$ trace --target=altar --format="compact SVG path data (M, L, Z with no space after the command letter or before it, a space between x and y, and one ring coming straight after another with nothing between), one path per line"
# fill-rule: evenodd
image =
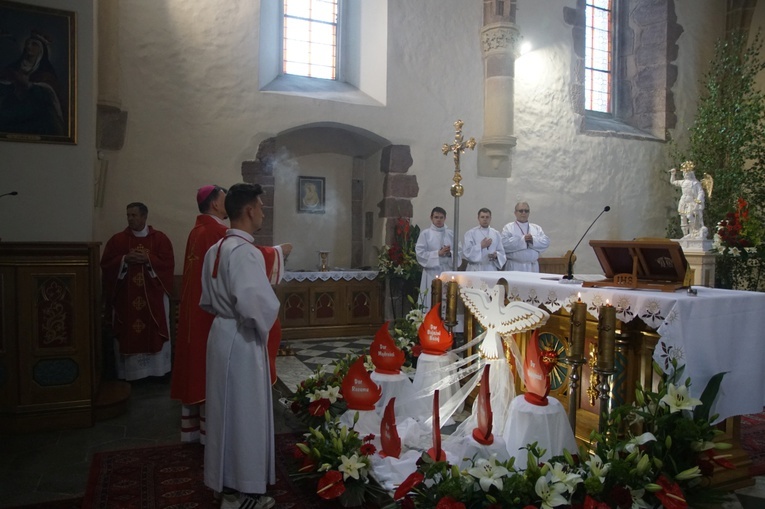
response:
M585 361L597 343L597 318L600 307L608 302L616 307L618 326L616 372L611 381L611 402L614 406L632 401L636 382L650 387L654 379L652 360L665 370L672 358L685 365L685 376L691 378L691 395L697 397L715 373L726 372L713 412L730 439L738 444L738 426L734 416L761 412L765 404L765 378L762 374L765 352L762 342L765 329L765 294L698 287L694 296L683 290L668 292L602 287L590 288L577 284L561 284L559 275L516 272L443 272L440 278L445 281L456 280L459 285L488 290L498 283L507 285L507 299L522 301L547 309L553 316L541 330L540 341L558 353L558 362L552 376L552 394L566 404L568 397L568 366L564 361L569 351L569 316L572 303L580 298L586 303L589 316L586 330ZM577 420L576 437L585 441L598 422L599 404L595 396L595 372L585 363L579 391L575 396ZM731 477L720 486L730 487L740 485L738 478ZM471 316L466 315L465 331L469 336L473 329ZM745 467L749 460L741 452L737 466ZM517 338L521 349L525 350L525 338ZM602 276L591 276L595 280Z
M285 271L282 282L275 287L275 292L281 303L279 316L282 328L282 338L287 340L311 338L372 336L383 322L383 296L384 286L377 271L351 270L333 270L329 271Z

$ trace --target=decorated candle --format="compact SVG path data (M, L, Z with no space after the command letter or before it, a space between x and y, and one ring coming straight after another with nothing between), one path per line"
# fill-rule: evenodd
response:
M598 368L603 371L612 371L614 367L615 357L615 337L616 315L616 308L607 302L600 309L598 331Z
M453 279L447 283L447 299L445 323L449 326L452 326L457 323L456 317L457 311L458 283Z
M573 303L571 313L571 327L570 331L571 351L571 356L574 360L583 358L586 328L586 304L582 302L580 296L577 301Z
M433 279L431 286L431 308L435 307L437 304L441 303L442 299L442 282L439 277Z

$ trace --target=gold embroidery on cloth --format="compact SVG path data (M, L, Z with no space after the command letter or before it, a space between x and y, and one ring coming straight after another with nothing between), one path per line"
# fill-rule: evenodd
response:
M146 300L143 297L139 296L133 300L132 304L134 308L135 309L141 311L147 304Z
M145 323L141 320L140 319L136 319L133 324L132 327L135 333L141 333L146 327Z

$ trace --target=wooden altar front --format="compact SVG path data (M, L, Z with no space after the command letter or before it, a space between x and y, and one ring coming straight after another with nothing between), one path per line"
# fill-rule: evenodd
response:
M281 303L279 315L282 328L282 338L287 340L296 339L360 336L373 336L383 323L383 282L379 279L376 271L360 271L297 272L286 272L282 282L275 287L275 291Z
M589 288L576 284L560 284L560 276L512 272L445 272L441 278L456 280L460 284L489 291L497 283L507 285L507 299L523 301L544 308L551 313L550 319L540 330L541 347L558 352L558 362L552 373L552 395L558 398L566 408L569 404L569 366L564 362L569 352L570 316L571 304L580 297L587 304L588 316L586 331L585 356L591 360L591 352L597 350L597 316L600 308L607 300L617 308L618 328L615 376L611 377L609 405L616 406L633 402L636 384L654 387L658 376L653 370L654 359L663 370L673 357L686 366L685 374L690 377L692 394L697 398L709 379L718 372L727 372L713 413L719 414L719 425L724 433L719 439L733 444L732 457L736 470L717 469L713 478L714 484L722 489L733 489L752 484L747 470L751 462L739 446L739 415L761 412L765 402L765 380L760 367L763 361L761 339L765 324L765 294L698 287L696 297L680 290L675 293L614 288ZM587 444L591 430L598 427L600 402L596 388L599 382L591 365L585 363L578 391L574 396L576 407L576 438ZM467 315L465 324L466 336L473 337L474 321ZM526 334L516 338L523 354L531 334ZM516 391L522 391L521 383L516 375Z

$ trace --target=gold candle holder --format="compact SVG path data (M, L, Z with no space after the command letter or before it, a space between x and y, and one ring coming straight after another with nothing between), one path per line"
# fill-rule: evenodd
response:
M570 332L571 344L571 356L574 360L583 358L586 329L586 320L587 306L579 297L577 301L573 303L571 315L571 328Z
M439 277L433 279L431 286L431 309L442 302L442 282Z
M320 270L321 272L325 272L329 271L329 267L328 260L329 251L319 251L320 259Z
M456 318L457 312L458 284L454 279L446 283L447 289L446 315L445 324L449 327L453 327L457 322Z
M613 371L615 359L615 338L616 308L607 302L606 305L601 307L599 316L598 333L598 369L605 372Z

